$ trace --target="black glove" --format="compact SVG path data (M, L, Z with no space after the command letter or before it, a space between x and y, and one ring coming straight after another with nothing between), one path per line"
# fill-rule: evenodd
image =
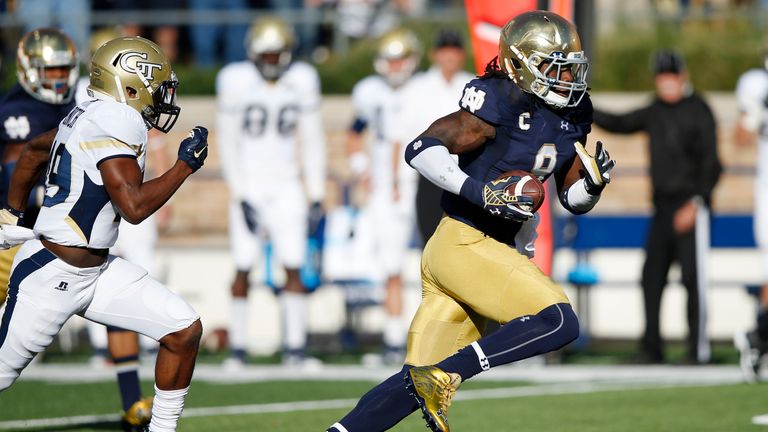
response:
M255 234L257 232L258 224L258 214L257 210L246 201L241 201L240 204L245 221L247 227L250 232Z
M491 214L500 218L513 220L519 222L524 222L532 217L533 199L530 197L522 195L510 195L506 193L505 188L511 183L519 181L521 177L515 176L504 178L483 183L470 177L466 179L460 191L460 195L475 204L481 207Z
M208 154L208 145L207 141L208 131L205 127L200 126L196 126L180 144L178 155L178 159L186 163L194 172L202 167Z

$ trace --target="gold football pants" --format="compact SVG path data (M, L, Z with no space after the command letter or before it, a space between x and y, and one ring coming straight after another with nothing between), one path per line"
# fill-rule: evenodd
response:
M536 314L548 306L559 303L570 303L561 287L540 271L534 263L511 247L485 235L471 226L448 217L443 217L435 233L426 244L421 260L422 292L422 301L410 326L405 364L417 366L434 364L480 338L489 319L503 324L520 316Z
M16 254L20 248L20 245L6 250L0 250L0 306L5 300L7 295L9 278L12 264Z

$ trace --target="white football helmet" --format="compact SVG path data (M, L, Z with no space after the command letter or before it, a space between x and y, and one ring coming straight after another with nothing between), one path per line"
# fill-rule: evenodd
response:
M499 66L522 90L536 95L550 105L559 108L577 106L587 90L586 74L589 66L587 58L582 50L579 36L574 25L555 13L544 11L532 11L520 14L511 19L502 30L499 43ZM562 80L564 71L570 71L572 80Z
M96 97L100 96L112 99L130 106L139 112L150 126L167 133L174 125L181 110L175 103L176 90L178 81L167 58L153 41L139 37L121 37L107 42L99 47L94 54L91 61L90 83L87 89L90 95Z
M418 67L421 56L421 45L417 37L410 31L403 29L396 29L384 35L379 42L374 64L375 71L387 81L392 86L398 86L404 83L407 79L411 77Z
M264 78L270 81L276 81L287 70L291 63L293 51L296 43L296 38L291 27L282 19L275 17L264 17L254 22L250 29L246 38L245 44L248 58L253 61Z
M24 35L18 44L16 57L17 69L16 73L20 84L29 94L37 99L50 104L65 104L71 101L74 95L79 74L77 50L71 39L61 31L49 28L40 28L29 32ZM50 69L59 69L63 71L50 78L51 73Z

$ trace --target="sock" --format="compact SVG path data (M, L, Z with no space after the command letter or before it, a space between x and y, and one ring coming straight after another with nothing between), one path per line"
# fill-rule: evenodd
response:
M282 291L280 299L281 303L283 328L283 340L284 348L287 353L296 353L303 352L306 346L307 327L306 312L306 295L301 293Z
M412 366L404 365L402 369L372 389L361 398L355 408L328 430L332 432L371 432L387 430L412 413L419 407L414 397L406 390L404 376Z
M407 336L407 332L404 328L401 316L387 315L384 325L383 338L384 345L389 349L401 349L405 347Z
M446 372L458 373L464 381L481 372L494 367L558 349L573 341L578 335L579 327L578 320L570 305L565 302L547 307L535 315L529 315L517 318L507 323L495 332L461 349L455 354L440 362L436 365Z
M117 379L123 407L123 411L128 411L134 403L141 399L141 392L138 372L139 364L137 355L113 358L114 365L117 372Z
M152 411L152 418L148 429L152 432L175 432L178 420L183 410L185 396L188 394L189 387L176 390L161 390L155 385L155 394Z
M247 344L247 297L233 297L231 301L231 318L229 332L229 345L230 349L233 353L237 351L245 352Z

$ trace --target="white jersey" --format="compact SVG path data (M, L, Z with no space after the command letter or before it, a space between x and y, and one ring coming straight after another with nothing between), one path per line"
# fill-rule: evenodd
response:
M293 63L275 83L265 80L252 62L244 61L227 65L217 74L216 87L218 107L218 143L222 152L226 179L232 193L238 198L251 198L257 201L259 192L278 187L287 182L298 181L302 172L306 176L308 193L313 202L323 198L325 177L325 140L320 117L320 104L321 100L319 78L314 67L302 62ZM304 160L303 171L299 156ZM303 148L297 148L300 141Z
M107 100L89 100L73 109L68 116L61 121L52 149L45 180L45 197L34 230L37 236L62 245L104 249L112 247L116 241L120 218L105 189L99 168L100 162L117 157L135 158L143 172L145 163L147 138L147 126L139 113L127 105Z
M393 183L393 169L394 145L405 145L399 141L400 135L396 131L402 126L401 109L401 91L403 87L393 88L380 75L371 75L361 80L353 87L352 100L356 115L356 122L362 122L366 127L369 133L369 153L371 157L371 172L372 186L377 196L390 196ZM404 163L397 172L402 172L408 166Z
M94 98L87 94L87 88L90 83L90 79L87 75L78 79L74 97L77 105L81 104L86 101Z
M459 109L457 103L461 98L466 83L476 76L465 71L460 71L455 74L450 81L446 81L440 69L433 66L428 71L418 74L411 79L403 89L402 94L402 117L404 122L399 129L403 135L401 139L407 144L423 132L436 120Z
M751 127L757 129L761 142L768 142L768 70L762 69L753 69L744 73L739 79L737 84L736 93L737 102L740 110L746 115Z
M757 149L756 174L754 190L754 231L756 241L761 251L761 255L764 281L768 281L768 192L768 164L768 71L764 69L753 69L742 74L738 81L736 91L736 98L740 110L744 115L742 126L757 133L759 145Z

